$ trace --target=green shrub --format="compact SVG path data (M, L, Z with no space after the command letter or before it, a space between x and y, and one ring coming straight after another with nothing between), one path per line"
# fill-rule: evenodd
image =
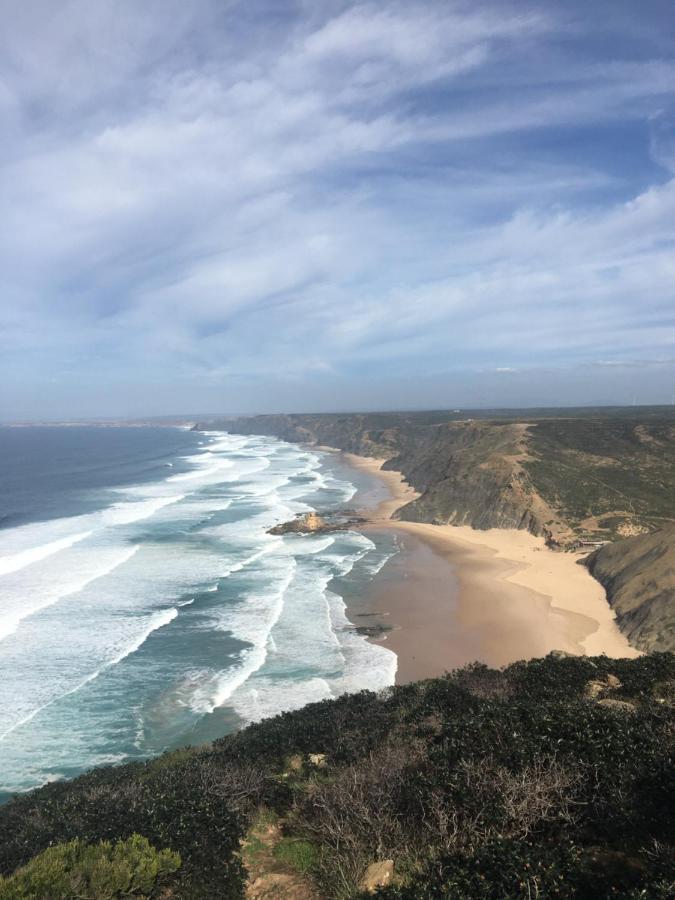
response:
M179 869L181 862L179 854L166 850L156 851L145 838L135 834L126 840L113 843L105 841L92 845L78 839L51 847L34 858L9 878L0 878L0 900L68 900L72 898L94 898L98 900L114 900L125 897L146 898L152 896L164 878Z
M97 769L70 782L55 782L28 794L17 796L0 809L0 873L8 874L54 843L63 843L78 838L88 843L124 840L136 833L145 835L153 846L166 847L180 854L182 865L176 877L181 886L181 896L210 898L216 896L235 900L243 895L243 870L237 854L245 823L231 800L227 782L219 781L209 757L197 756L173 765L135 764Z

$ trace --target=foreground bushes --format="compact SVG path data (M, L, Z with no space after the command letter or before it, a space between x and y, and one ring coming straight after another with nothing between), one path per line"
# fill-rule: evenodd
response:
M242 890L242 869L236 853L244 825L236 800L221 788L223 776L214 785L208 758L196 751L191 755L179 754L176 764L168 756L152 763L98 769L71 782L54 783L11 801L0 809L0 872L7 874L53 843L69 842L77 838L88 843L110 840L124 840L135 834L143 834L154 847L167 848L179 854L183 864L170 881L180 887L180 896L193 898L240 897Z
M69 783L51 784L0 807L0 871L9 874L55 842L125 840L138 832L152 845L180 854L181 867L166 875L172 898L241 898L245 874L238 853L241 838L262 809L274 810L286 835L274 855L283 867L311 875L324 897L357 897L362 873L373 860L395 859L396 884L381 891L383 897L423 900L434 898L632 897L659 898L675 895L673 757L675 656L660 654L633 660L546 657L497 672L476 664L446 677L392 689L380 695L364 692L278 716L216 742L212 747L166 755L153 762L98 770ZM631 706L606 706L585 697L587 683L613 674L611 697ZM311 765L309 754L326 754L321 766Z
M508 900L512 898L554 898L562 900L597 900L601 898L648 898L652 900L666 900L673 897L673 864L658 844L647 857L642 858L620 851L584 848L573 842L542 844L532 841L515 841L511 839L499 839L487 843L472 854L462 853L441 856L426 867L424 871L411 877L406 884L381 890L376 894L380 900L447 900Z
M83 898L92 897L110 900L121 897L145 898L157 891L166 877L180 868L180 856L168 850L156 851L143 836L134 835L127 840L115 843L103 842L96 845L89 845L77 839L68 843L52 847L40 854L9 878L0 878L0 900L67 900L74 897Z

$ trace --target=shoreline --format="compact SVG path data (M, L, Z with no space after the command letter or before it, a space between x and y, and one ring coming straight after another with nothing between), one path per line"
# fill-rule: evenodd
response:
M476 530L468 526L439 525L392 520L395 511L418 496L399 472L380 468L385 461L339 451L346 464L380 479L390 494L374 508L359 511L368 520L359 528L366 533L395 532L401 549L373 582L372 593L358 606L348 607L347 616L357 626L362 616L374 617L388 629L385 635L368 639L397 653L397 684L437 675L476 660L498 667L523 659L544 656L556 649L576 655L600 655L634 658L641 655L620 631L602 585L578 562L585 554L549 550L542 538L517 529Z
M393 514L401 507L421 496L405 480L402 474L395 470L383 470L382 466L387 459L365 457L342 451L338 451L341 456L351 467L374 476L385 486L390 496L379 502L374 509L360 509L359 513L367 519L369 525L373 525L391 522Z

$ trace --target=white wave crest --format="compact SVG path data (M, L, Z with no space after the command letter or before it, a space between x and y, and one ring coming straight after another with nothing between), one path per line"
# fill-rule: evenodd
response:
M236 622L224 622L220 627L232 632L236 637L253 645L242 652L239 664L234 670L217 674L206 690L202 689L196 692L191 702L192 708L200 713L211 712L216 708L225 704L232 694L263 666L267 658L270 635L282 612L286 590L293 578L296 566L292 560L282 581L275 581L275 589L269 592L252 593L245 597L236 615Z
M10 609L7 601L4 605L0 622L0 641L15 632L21 622L30 616L53 605L63 599L77 593L96 580L109 574L132 558L139 549L139 544L123 548L107 564L84 577L79 577L62 590L50 595L48 591L41 593L30 592L28 599L21 598L21 605Z
M76 543L83 540L91 535L92 531L86 531L53 541L43 545L27 549L18 553L0 557L0 575L6 575L31 565L70 547Z
M185 498L184 494L173 495L173 496L153 498L148 500L122 503L117 504L103 511L102 517L104 525L126 525L149 518L162 509L172 504L179 502Z
M140 649L154 631L173 621L178 614L178 610L173 608L163 610L150 618L150 624L134 641L89 675L73 688L58 696L34 710L0 734L0 742L14 731L29 722L45 709L81 690L86 685L98 678L101 673L117 665L133 653Z
M41 705L0 734L0 741L4 740L7 736L22 726L30 722L42 711L67 697L76 693L100 676L103 672L118 664L124 659L139 649L153 632L170 623L178 615L178 611L175 607L161 611L150 618L149 625L128 645L71 689Z

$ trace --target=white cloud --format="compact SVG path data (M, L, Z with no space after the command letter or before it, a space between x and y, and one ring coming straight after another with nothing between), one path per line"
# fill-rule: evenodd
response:
M151 369L159 381L183 374L217 378L357 372L376 366L419 373L452 364L504 372L548 358L565 362L661 353L673 339L675 183L646 170L635 180L590 156L541 148L542 135L627 123L644 142L663 166L670 160L666 99L675 78L675 61L662 56L591 61L555 42L562 29L573 40L566 9L524 14L518 6L444 3L347 3L314 5L301 16L252 21L242 4L73 0L59 7L31 0L6 14L5 65L0 68L0 112L8 135L0 156L0 193L5 211L0 258L6 288L0 318L7 361L44 372Z

